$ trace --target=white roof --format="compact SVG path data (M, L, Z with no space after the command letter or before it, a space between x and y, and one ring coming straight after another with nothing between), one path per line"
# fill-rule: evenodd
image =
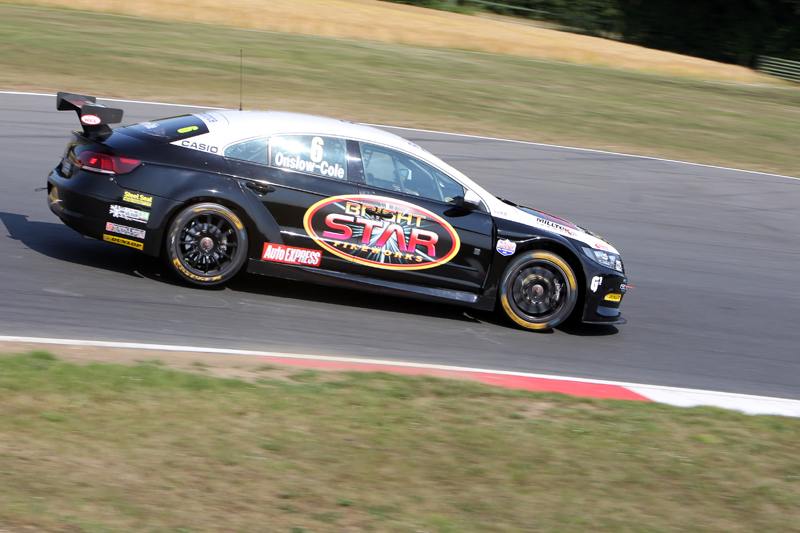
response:
M337 137L367 142L388 147L413 155L452 176L464 185L481 194L482 188L456 169L414 143L399 136L374 127L343 120L306 114L272 111L254 111L220 110L195 114L206 123L210 133L192 137L195 142L219 147L219 153L223 153L228 146L245 140L276 135L317 135ZM486 196L494 197L487 192Z
M379 144L407 152L418 152L426 155L426 159L432 155L413 143L394 134L369 126L348 121L325 117L305 114L273 111L251 111L223 110L196 114L208 124L209 133L220 140L224 137L227 142L219 143L221 146L251 138L275 135L303 134L340 137ZM217 122L209 122L209 117L225 119Z

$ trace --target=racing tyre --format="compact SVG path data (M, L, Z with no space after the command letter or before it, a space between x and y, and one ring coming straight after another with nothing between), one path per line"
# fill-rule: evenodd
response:
M540 330L551 328L561 323L569 317L576 304L578 293L576 278L568 263L556 254L540 250L525 252L509 264L503 275L500 286L500 301L503 311L510 320L525 329Z
M202 203L187 207L179 213L170 226L166 241L166 258L178 276L190 283L201 286L211 286L221 284L232 278L243 267L248 251L248 239L245 227L236 214L226 207L212 203Z

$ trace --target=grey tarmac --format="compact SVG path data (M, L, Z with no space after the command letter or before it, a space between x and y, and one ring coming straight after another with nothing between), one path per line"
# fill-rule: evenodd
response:
M495 194L555 214L603 235L621 251L631 286L621 306L628 325L563 327L546 334L513 329L496 314L244 274L217 291L187 287L170 277L162 262L117 245L85 239L59 222L49 211L45 192L36 192L63 153L71 130L80 127L73 113L56 112L54 96L0 94L2 173L0 199L0 335L116 341L363 357L651 384L800 399L800 269L800 181L777 176L613 154L409 130L393 130L451 163ZM193 108L124 102L125 123L192 112Z

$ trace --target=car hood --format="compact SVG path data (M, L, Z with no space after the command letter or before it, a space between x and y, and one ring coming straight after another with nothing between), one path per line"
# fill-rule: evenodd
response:
M617 254L620 253L609 243L598 235L569 221L530 207L519 205L497 198L495 202L491 202L490 208L493 216L520 223L542 230L579 241L593 248Z

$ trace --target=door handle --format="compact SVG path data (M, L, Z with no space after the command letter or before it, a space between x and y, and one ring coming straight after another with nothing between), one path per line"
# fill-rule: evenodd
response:
M247 182L246 187L256 192L261 195L264 195L275 191L274 187L254 182Z
M365 213L369 215L374 216L385 219L391 218L393 215L389 213L380 212L376 210L371 208L367 208L366 210L365 208Z

